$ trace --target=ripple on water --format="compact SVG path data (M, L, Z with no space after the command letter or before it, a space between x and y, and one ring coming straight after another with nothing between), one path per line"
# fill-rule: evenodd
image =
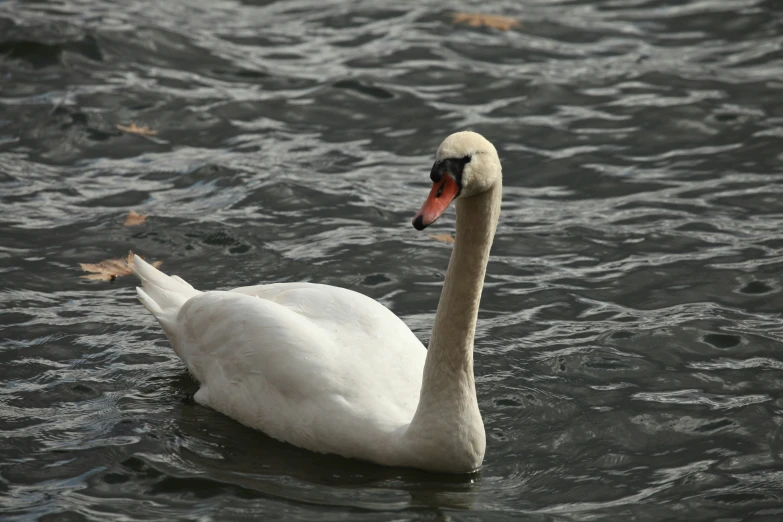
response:
M0 400L1 498L7 516L17 519L197 518L291 520L479 519L484 520L776 520L782 514L781 477L781 251L781 12L772 0L530 2L453 8L511 16L522 23L508 31L453 23L451 8L432 1L382 7L376 2L140 2L124 5L86 0L32 3L0 2ZM391 307L426 343L451 246L410 231L409 220L426 192L433 151L445 134L468 126L497 145L504 167L504 206L488 270L476 338L478 396L488 436L487 458L480 474L442 477L311 454L272 440L187 399L197 388L137 300L129 277L103 283L82 280L78 264L120 257L130 249L163 261L163 267L204 290L295 279L340 285L365 293ZM158 132L145 138L119 130L131 122ZM149 216L141 227L122 225L130 209ZM454 214L446 213L433 235L453 230Z

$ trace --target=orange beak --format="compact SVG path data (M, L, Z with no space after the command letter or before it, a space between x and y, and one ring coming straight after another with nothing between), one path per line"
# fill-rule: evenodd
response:
M421 208L412 221L414 227L418 230L422 230L438 219L443 213L451 202L456 198L460 191L460 187L457 183L450 175L446 174L440 181L434 183L429 195Z

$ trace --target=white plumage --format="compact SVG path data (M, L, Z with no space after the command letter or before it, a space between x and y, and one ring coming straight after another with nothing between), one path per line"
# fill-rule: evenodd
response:
M251 427L260 429L271 436L308 449L377 461L384 460L381 454L391 432L411 421L418 402L426 350L404 323L383 305L364 295L337 287L304 283L283 283L201 293L167 276L135 255L136 272L142 277L142 287L138 291L142 301L159 320L176 352L202 386L194 398L198 403L211 407ZM148 306L152 295L164 298L163 302L155 300Z
M500 167L494 147L475 133L458 133L446 139L438 154L473 155L471 170L464 172L461 179L498 188L470 196L471 204L458 203L458 232L429 352L403 322L383 305L362 294L337 287L306 283L283 283L239 288L229 291L200 292L176 276L167 276L135 255L131 265L142 281L137 295L162 326L175 351L201 385L194 400L274 437L307 449L368 460L387 465L412 466L438 471L463 472L475 470L483 459L485 438L475 394L472 366L473 336L481 288L500 203ZM467 233L460 235L461 212L477 212ZM463 186L461 191L469 193L472 186Z

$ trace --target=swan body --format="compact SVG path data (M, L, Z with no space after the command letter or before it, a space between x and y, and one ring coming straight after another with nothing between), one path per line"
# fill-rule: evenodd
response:
M137 295L161 325L175 351L201 385L195 400L273 437L310 450L367 460L386 465L415 467L440 472L467 473L480 467L485 449L485 434L477 402L473 374L473 338L481 288L500 203L500 164L493 146L474 132L451 135L440 147L431 176L435 182L430 197L413 222L417 229L426 227L444 211L451 199L458 199L457 236L428 351L401 319L383 305L360 293L332 286L307 283L280 283L201 293L177 276L167 276L135 255L130 265L143 282ZM469 158L458 174L455 159Z

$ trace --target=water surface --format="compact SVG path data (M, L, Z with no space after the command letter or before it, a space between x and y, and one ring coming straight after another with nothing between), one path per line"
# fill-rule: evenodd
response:
M7 520L445 520L648 521L779 520L783 511L783 298L782 291L783 12L773 0L669 0L444 2L182 1L4 1L0 7L0 500ZM349 287L386 303L426 343L451 247L413 230L409 221L426 194L434 149L447 134L469 127L495 142L504 166L504 208L490 260L476 340L476 377L489 442L484 467L474 476L451 477L394 469L310 453L278 442L184 399L197 388L169 347L157 325L135 298L132 277L102 283L83 279L79 264L123 256L130 247L204 290L268 282L304 280ZM508 31L454 24L451 10L504 14L522 22ZM454 229L453 209L427 232L444 235ZM158 134L143 138L117 130L134 122ZM130 209L150 216L140 227L122 226Z

